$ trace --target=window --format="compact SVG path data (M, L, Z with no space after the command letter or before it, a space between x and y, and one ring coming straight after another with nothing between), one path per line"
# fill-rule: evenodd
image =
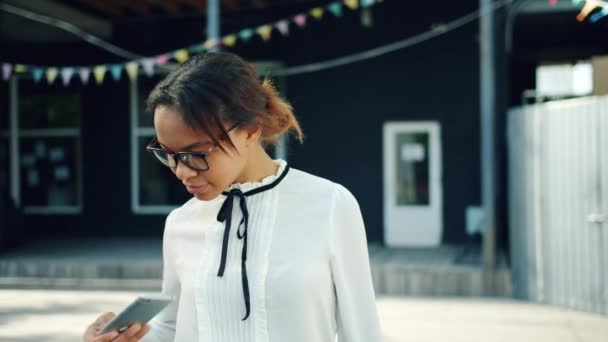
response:
M145 101L148 95L157 83L161 80L164 75L156 75L150 78L144 75L136 82L131 82L131 91L132 147L132 189L132 208L135 213L146 214L165 214L186 201L189 197L183 186L172 173L170 169L161 164L145 150L146 145L155 135L152 113L145 111Z
M30 80L20 80L18 94L19 127L18 132L19 142L20 198L27 213L57 213L68 214L80 212L82 195L80 137L80 93L73 87L64 88L60 85L35 84Z
M135 82L131 82L131 122L132 132L131 136L132 156L132 211L139 214L166 214L192 197L184 188L183 184L174 176L170 169L156 161L154 157L145 150L146 145L155 135L153 124L153 114L145 111L145 100L153 88L165 75L157 75L150 77L143 75ZM259 76L273 76L281 66L276 63L254 64ZM276 149L270 149L270 153L284 159L286 154L286 141L281 140ZM279 77L273 77L274 84L279 90L284 88L283 79Z

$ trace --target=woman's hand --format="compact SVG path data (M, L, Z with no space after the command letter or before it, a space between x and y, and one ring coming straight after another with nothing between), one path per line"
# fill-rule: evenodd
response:
M116 342L137 342L150 330L150 326L146 325L145 327L138 323L132 325L121 333L114 331L101 335L98 334L102 327L114 317L114 313L109 312L98 317L95 322L90 325L86 330L83 339L84 342L107 342L111 341Z

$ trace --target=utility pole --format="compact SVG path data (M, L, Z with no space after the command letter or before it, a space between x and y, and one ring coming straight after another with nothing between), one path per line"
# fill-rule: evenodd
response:
M480 0L480 9L481 13L479 30L480 34L480 104L481 150L481 175L482 205L484 209L485 227L483 241L483 286L485 295L493 295L495 291L494 276L496 264L496 169L495 143L496 113L497 108L496 101L495 32L493 0Z
M216 42L210 50L214 52L219 51L220 25L220 0L207 0L207 38L208 40L212 39Z

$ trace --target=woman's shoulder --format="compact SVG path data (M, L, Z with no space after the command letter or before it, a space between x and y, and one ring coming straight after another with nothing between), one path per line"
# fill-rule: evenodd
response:
M296 193L302 195L307 195L320 196L328 199L339 200L355 200L351 192L344 186L331 180L297 169L291 168L289 172L291 173L290 177L286 177L284 191L291 193Z

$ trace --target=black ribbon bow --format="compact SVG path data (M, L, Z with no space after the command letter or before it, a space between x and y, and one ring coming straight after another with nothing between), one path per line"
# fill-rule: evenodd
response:
M223 238L220 264L218 272L218 277L223 277L225 271L229 240L232 221L232 215L235 199L238 198L241 211L243 216L237 228L237 237L243 241L243 245L241 257L241 273L243 293L246 309L245 317L241 320L246 320L250 314L250 296L248 278L246 266L247 254L247 235L249 214L246 202L246 197L254 195L273 188L280 183L282 179L286 176L290 166L286 165L284 170L278 178L271 183L251 190L244 193L238 189L233 189L228 192L223 192L223 195L227 196L218 213L217 218L218 222L225 222L225 228ZM241 232L241 226L244 227Z
M232 215L235 197L240 198L240 206L243 216L237 228L237 237L243 240L243 245L241 257L241 273L243 292L246 308L246 314L243 320L246 320L250 314L250 297L247 272L246 268L247 250L247 238L248 218L249 216L246 201L245 194L238 189L233 189L228 194L218 213L217 219L220 223L226 221L223 239L220 265L218 272L218 277L223 277L226 264L228 244L232 220ZM243 232L240 231L241 226L244 226Z

